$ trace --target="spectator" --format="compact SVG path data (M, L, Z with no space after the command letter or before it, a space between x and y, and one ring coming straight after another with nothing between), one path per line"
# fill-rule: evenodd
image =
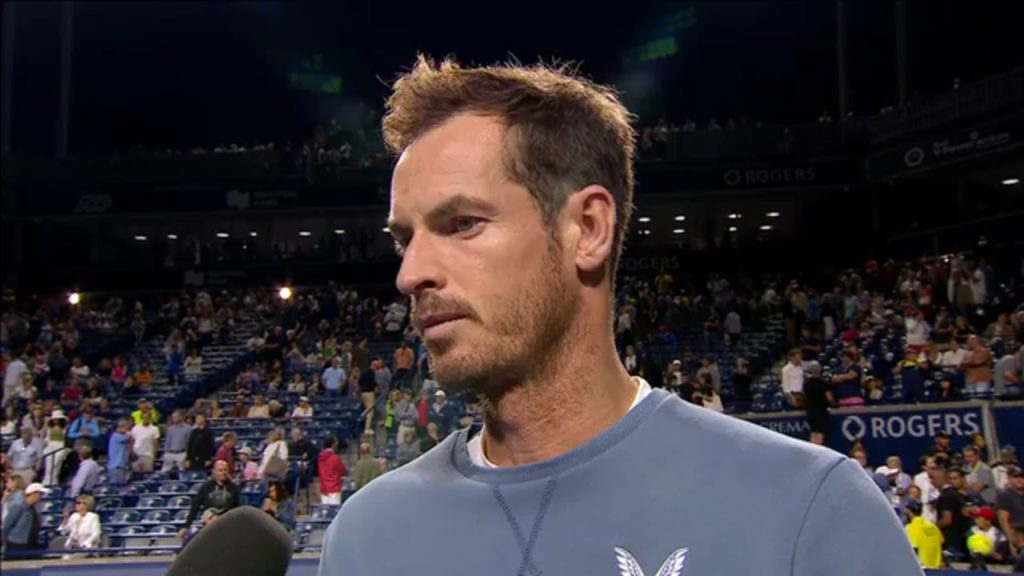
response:
M309 402L309 398L305 396L301 396L299 399L298 404L293 410L291 416L293 418L305 418L303 419L313 418L313 409Z
M87 444L82 444L76 449L79 457L79 463L71 484L69 495L74 498L82 494L91 494L99 478L101 469L98 463L93 459L92 448Z
M395 368L395 372L393 380L394 385L399 388L405 388L408 384L408 379L415 360L415 354L404 339L395 351L393 357L393 365Z
M292 381L288 385L287 390L289 394L305 394L306 390L306 385L301 374L297 372L293 376Z
M978 495L988 504L994 504L996 495L995 480L991 468L985 464L979 453L978 448L972 445L964 448L963 453L967 474L966 485L970 491Z
M201 376L203 360L199 349L194 347L190 352L184 363L184 372L186 376Z
M993 474L997 491L1005 490L1007 488L1009 481L1008 471L1013 467L1018 465L1015 446L1007 444L1001 447L999 459L992 466Z
M921 353L928 341L931 334L931 327L925 320L923 311L918 309L908 316L905 322L906 339L908 351L910 351L916 356Z
M269 407L264 403L264 399L262 395L256 394L253 399L253 405L250 407L246 416L248 418L270 418L270 413Z
M4 503L6 512L3 521L4 551L21 550L32 550L39 548L39 538L41 523L39 512L36 506L44 495L50 494L50 490L38 483L31 483L22 491L18 491L8 496Z
M149 473L154 470L155 456L159 447L160 429L152 424L150 412L144 412L141 417L143 422L134 426L129 433L131 440L130 445L130 453L133 460L132 468L133 472Z
M708 356L703 359L702 367L698 370L697 375L698 380L702 381L705 375L709 376L711 386L713 387L716 394L720 393L721 389L721 375L717 364L715 358L711 356Z
M225 417L228 418L244 418L248 416L249 408L246 403L245 395L241 393L236 394L236 395L234 404L228 410Z
M66 537L63 549L72 551L92 549L98 547L102 536L99 516L93 511L95 507L95 501L93 497L88 495L80 495L74 499L74 510L72 514L70 510L65 512L64 520L58 528L58 532ZM71 558L67 554L64 559Z
M60 397L60 402L65 405L70 404L76 404L81 401L84 395L84 391L79 384L78 378L73 376L65 387L61 392Z
M62 410L56 409L51 412L48 422L43 455L44 461L44 474L43 485L50 486L57 484L57 474L68 451L66 447L67 438L66 436L67 418Z
M1006 489L998 492L995 505L998 525L1009 540L1010 555L1019 558L1024 557L1024 471L1018 466L1013 465L1007 467L1008 484ZM1018 560L1016 568L1021 566L1023 560Z
M269 484L267 490L267 495L263 502L261 509L265 512L273 517L285 527L290 530L294 527L295 516L296 512L296 502L291 498L289 493L283 482L276 481Z
M129 434L132 427L132 420L124 419L119 421L114 432L110 437L108 443L107 462L108 480L111 485L122 485L126 483L129 464Z
M132 412L132 418L136 425L143 423L143 415L148 414L150 418L151 423L155 425L160 421L160 413L154 408L152 403L145 399L141 399L137 405L138 408Z
M435 401L430 405L430 409L428 415L428 421L437 425L439 437L445 438L451 432L456 420L456 414L454 406L448 403L446 397L444 390L438 389L434 394Z
M237 442L237 435L233 432L228 431L224 434L221 446L217 450L215 456L215 461L224 461L228 466L229 471L234 471L234 449Z
M297 465L296 474L298 475L300 488L305 488L308 484L314 471L313 464L318 455L318 450L313 442L306 438L301 428L295 426L291 429L290 436L290 441L288 445L288 450L291 457L297 459ZM294 486L294 477L288 477L288 486Z
M804 373L802 365L802 352L798 349L793 348L788 355L788 361L782 369L781 379L782 381L782 388L787 401L792 408L798 409L804 407Z
M992 365L993 359L992 354L986 346L982 345L979 337L971 335L967 341L968 351L960 367L966 372L967 393L971 397L980 397L987 394L991 391L992 377Z
M318 473L320 480L320 495L322 504L341 505L342 479L348 472L344 464L337 453L338 441L333 435L329 435L324 441L324 446L318 457Z
M1007 559L1009 546L1005 535L994 525L996 513L990 506L975 508L970 515L974 518L974 523L969 532L967 541L971 559L972 570L986 571L988 562L1000 563ZM972 541L978 538L982 538L992 545L991 553L984 554L970 550Z
M831 378L831 385L834 396L841 407L854 406L862 406L864 402L861 380L862 369L855 361L855 354L847 348L841 354L841 367L838 374L833 374Z
M381 466L377 459L372 456L370 443L360 443L359 450L360 457L353 471L356 492L360 490L369 483L382 474Z
M429 422L426 427L426 436L420 440L420 453L424 454L440 443L441 439L439 432L437 423L433 422Z
M8 451L9 464L11 469L11 473L21 476L24 480L26 485L33 483L37 474L41 462L43 446L41 442L34 434L34 429L28 425L21 429L21 437L12 443Z
M398 423L398 427L397 438L403 438L406 431L411 431L415 434L417 420L418 416L417 409L412 400L412 394L410 390L406 389L401 391L401 398L395 405L395 418Z
M377 363L377 359L373 359L370 369L363 371L359 381L359 388L360 396L364 410L363 412L364 420L364 435L370 435L374 434L373 424L376 402L377 380L375 374L378 368Z
M4 372L4 381L3 404L5 407L14 401L17 396L17 391L21 384L23 375L30 372L28 367L21 355L14 355L5 352L4 362L6 365Z
M185 463L190 435L193 429L183 422L183 417L180 410L174 410L171 414L171 421L165 428L165 442L164 446L162 472L167 472L174 468L182 471L186 469Z
M964 512L967 507L967 501L959 491L951 483L947 470L943 468L938 468L931 473L933 485L940 491L938 499L934 503L937 520L936 524L943 533L944 550L953 554L962 554L966 551L965 542L968 520ZM953 472L957 472L954 468Z
M835 404L835 400L827 382L821 378L821 365L816 361L810 361L806 366L807 378L803 380L802 386L803 390L803 403L810 429L810 442L824 446L827 437L830 421L829 406Z
M419 442L417 442L415 430L407 429L403 433L398 436L399 440L396 451L396 462L399 467L410 462L420 455L419 446Z
M284 440L284 429L277 426L268 433L259 469L261 477L269 481L283 481L287 474L289 453L287 444Z
M147 361L142 361L140 364L138 369L132 377L136 384L142 388L147 389L153 385L153 376L149 369L149 365Z
M240 494L238 487L231 480L230 470L232 463L218 459L214 465L213 477L203 484L194 498L185 521L185 527L180 530L178 534L179 538L184 538L193 522L199 515L199 525L197 530L211 522L218 516L230 510L239 506Z
M123 362L120 356L115 356L113 362L111 370L111 382L117 385L122 385L128 376L127 367Z
M335 397L340 396L342 392L342 384L347 379L344 371L341 367L341 360L338 356L331 359L331 365L325 369L321 377L324 384L325 389L330 396Z
M906 507L911 519L906 528L907 535L912 547L919 558L922 567L934 569L943 567L943 534L936 525L922 516L922 506L920 502L912 501Z
M203 470L210 468L215 450L215 445L213 433L208 426L207 417L201 413L197 413L195 419L195 425L189 432L184 464L186 469Z
M19 422L14 403L9 403L4 407L2 415L0 418L0 436L13 436L17 434L19 430Z
M75 357L72 362L72 366L70 370L71 374L80 378L88 378L91 373L88 365L86 365L81 357Z
M259 480L260 476L259 465L252 459L253 455L253 451L249 446L244 446L238 451L239 455L239 460L242 465L241 478L245 481Z

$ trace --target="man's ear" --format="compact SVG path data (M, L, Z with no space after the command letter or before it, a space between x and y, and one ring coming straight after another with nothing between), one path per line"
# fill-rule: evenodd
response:
M582 273L589 275L605 271L613 252L616 223L615 201L611 193L601 185L590 185L574 193L568 200L568 212L573 221L576 238L572 246L574 259L577 269Z

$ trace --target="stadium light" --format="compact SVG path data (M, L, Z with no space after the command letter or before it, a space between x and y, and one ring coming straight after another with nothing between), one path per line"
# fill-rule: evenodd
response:
M80 304L81 297L78 292L71 292L68 297L68 303L73 306Z
M679 228L673 230L673 234L679 235L685 233L685 229Z
M309 237L312 235L310 231L302 230L304 231L299 231L299 236L302 237Z
M741 219L743 214L739 213L731 213L728 215L728 219L732 220Z
M735 232L739 229L735 226L730 226L728 229L729 232Z
M1020 183L1020 179L1016 178L1010 178L1002 180L1002 184L1008 186L1010 186L1015 185Z
M335 229L334 232L334 234L339 235L343 235L345 234L345 230L343 229Z
M382 232L386 233L390 233L390 231L389 227L386 226L382 228Z
M779 218L780 216L780 212L774 211L770 211L772 212L767 212L766 215L769 218Z
M638 218L638 221L642 223L647 223L651 221L651 218L649 217L644 216Z
M293 293L290 287L285 286L280 288L279 293L279 297L283 300L287 301L292 297Z
M651 234L651 230L647 229L643 229L639 231L641 235L649 235Z
M179 236L173 233L169 233L171 234L167 234L167 239L170 240L177 240Z
M765 231L769 231L773 229L773 226L766 224L760 226L760 230Z
M144 235L135 235L134 238L137 241L144 242L148 240L148 237Z
M683 215L678 215L673 219L677 222L682 222L686 220L686 217Z
M216 233L216 235L217 239L218 238L224 239L229 238L229 234L225 232L220 232Z
M258 233L254 231L253 231L249 233L250 238L251 237L254 238L258 236Z

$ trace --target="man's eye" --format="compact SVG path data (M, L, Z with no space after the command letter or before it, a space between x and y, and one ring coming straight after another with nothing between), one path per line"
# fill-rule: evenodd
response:
M467 233L472 231L476 228L480 221L478 219L469 217L459 217L454 220L453 224L454 230L458 233Z

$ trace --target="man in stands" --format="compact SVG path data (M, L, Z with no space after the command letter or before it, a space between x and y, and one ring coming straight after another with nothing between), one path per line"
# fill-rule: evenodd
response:
M320 500L321 504L341 505L342 479L348 473L346 467L337 453L338 439L330 434L325 440L323 449L318 456L318 470L320 494Z
M133 472L148 473L154 471L155 456L159 446L160 430L151 421L151 413L145 412L141 416L142 420L141 424L137 424L130 430L131 443L129 444L134 461L132 465Z
M76 441L81 440L91 443L100 436L100 429L99 424L93 414L93 409L90 405L86 405L82 409L81 415L73 420L68 430L67 437L72 440Z
M91 494L98 480L101 469L99 465L92 457L92 448L86 444L78 446L78 453L80 461L76 472L71 484L69 495L71 498L75 498L81 494Z
M967 341L968 351L960 367L966 372L966 390L969 396L976 397L987 394L991 391L993 355L977 336L971 335Z
M781 372L782 388L783 392L790 407L797 409L802 408L804 404L804 373L802 363L802 352L798 349L791 349L788 355L788 360Z
M938 499L933 503L936 514L936 524L943 533L944 550L954 554L961 554L966 551L965 540L969 522L966 514L967 502L965 498L953 484L949 478L950 472L943 468L938 468L931 473L933 485L940 491Z
M342 385L346 378L346 373L341 367L341 359L336 356L331 361L331 366L325 369L322 375L322 380L329 395L336 397L341 395Z
M107 462L108 480L111 485L122 485L126 483L130 463L128 443L130 441L129 434L133 423L128 419L123 419L117 422L115 430L111 435L108 442Z
M21 436L11 444L7 454L11 472L20 476L24 479L26 485L34 481L40 466L43 453L43 444L35 435L35 429L31 426L22 426L21 431Z
M1008 483L1007 488L998 493L996 499L996 514L998 521L998 525L1009 540L1011 556L1018 558L1015 568L1020 572L1024 567L1024 471L1018 466L1007 466Z
M185 471L185 460L187 456L188 443L192 428L184 423L181 410L174 410L171 414L171 422L166 426L165 433L166 438L164 446L162 471L167 472L174 468Z
M38 548L41 520L37 506L44 495L49 494L50 490L38 483L31 483L22 491L16 491L6 497L4 503L4 512L2 524L3 551L22 550L32 550Z
M820 445L824 445L827 437L830 421L829 407L836 403L827 382L821 378L821 365L816 361L810 361L806 363L807 378L803 380L803 403L810 428L810 442Z
M215 456L215 461L223 461L227 463L229 471L233 474L234 472L234 449L237 442L237 435L233 432L226 432L223 436L222 444L217 450Z
M238 487L231 479L229 463L218 459L214 464L213 477L202 485L194 498L185 521L185 527L179 531L178 537L183 539L196 517L199 516L201 528L214 520L218 516L240 505L240 492Z
M943 567L943 556L942 552L943 538L942 533L936 525L922 516L922 506L921 502L911 501L906 507L911 519L906 528L907 535L912 547L918 555L921 565L925 568L937 569Z
M195 425L191 430L189 434L184 465L186 469L197 470L205 470L209 468L213 459L215 444L213 432L208 426L206 414L197 413L195 419Z
M389 228L403 257L396 284L413 300L414 322L429 351L434 376L449 391L473 390L484 404L485 426L453 433L425 455L367 485L345 504L324 537L320 575L372 576L389 574L683 574L731 574L863 576L869 574L922 574L892 506L859 467L841 455L687 403L628 374L616 355L611 315L616 263L631 216L635 138L629 115L613 93L559 68L510 66L463 68L451 61L436 65L423 58L395 84L383 125L388 147L401 155L394 170ZM397 552L390 539L397 524L418 535ZM451 562L452 542L459 542L458 562ZM755 519L772 518L770 531Z

